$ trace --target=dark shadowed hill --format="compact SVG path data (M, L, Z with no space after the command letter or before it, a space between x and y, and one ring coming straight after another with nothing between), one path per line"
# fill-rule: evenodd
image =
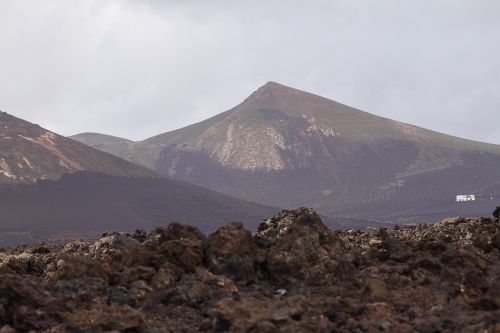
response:
M32 242L36 240L56 239L66 239L78 237L92 238L106 230L132 230L138 228L150 229L157 225L176 221L194 225L204 231L213 230L216 226L232 221L241 221L251 229L263 218L277 211L268 206L252 203L191 184L166 178L156 172L48 131L38 126L1 112L0 117L0 246Z
M486 214L495 207L491 200L482 200L466 204L456 204L453 199L459 194L476 194L481 199L500 196L500 146L470 141L373 115L315 95L275 83L270 81L233 109L199 123L138 142L110 140L104 136L99 144L99 136L93 135L93 145L134 162L149 167L167 175L252 201L283 207L310 206L327 215L401 222L434 221L444 216ZM89 135L82 135L74 138L81 140Z
M4 185L0 187L0 246L32 242L36 240L79 238L92 238L105 231L113 230L132 231L138 228L150 230L156 226L179 222L193 225L208 233L223 224L235 221L243 222L249 229L254 229L262 219L276 212L277 209L249 202L191 184L163 178L124 177L95 173L79 172L63 176L58 181L49 180L27 185Z

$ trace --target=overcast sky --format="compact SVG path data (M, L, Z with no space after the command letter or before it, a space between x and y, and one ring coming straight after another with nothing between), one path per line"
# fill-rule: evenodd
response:
M135 139L141 139L199 121L233 107L264 83L270 80L315 93L375 114L463 137L500 144L500 0L458 0L411 1L395 0L274 0L251 1L185 0L174 1L162 0L0 0L0 109L64 135L87 131L100 132Z

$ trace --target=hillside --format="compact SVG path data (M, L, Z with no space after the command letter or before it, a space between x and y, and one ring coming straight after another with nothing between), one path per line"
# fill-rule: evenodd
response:
M181 222L195 226L204 232L210 232L223 224L236 221L244 223L247 228L254 229L263 218L276 212L275 208L249 202L191 184L164 178L140 177L121 177L98 173L80 172L66 175L58 180L41 181L35 184L0 186L0 247L44 241L61 241L80 238L95 239L103 232L111 230L130 231L137 229L151 230L155 227L175 222Z
M107 151L170 176L210 188L248 200L284 207L310 206L327 215L400 222L427 221L463 213L467 215L483 214L494 207L494 202L476 202L461 206L454 203L455 194L466 193L497 197L500 193L500 147L450 136L411 125L373 115L315 95L275 83L270 81L233 109L202 122L135 143L125 142Z
M130 140L108 135L96 133L83 133L70 137L77 141L92 147L93 148L125 158L130 158L130 156L127 156L128 151L133 143L134 142Z
M97 150L49 131L31 123L2 112L0 116L0 184L34 183L38 180L49 179L57 179L66 174L81 171L88 171L97 172L120 176L131 176L135 177L154 176L158 178L158 174L147 169L133 164L109 154Z
M276 208L249 202L188 183L163 177L158 173L51 132L21 119L2 113L0 119L0 246L45 241L61 241L77 238L94 239L107 230L133 231L138 228L150 230L156 226L176 222L191 223L207 233L222 224L233 221L243 222L249 228L255 228L261 219L275 212Z

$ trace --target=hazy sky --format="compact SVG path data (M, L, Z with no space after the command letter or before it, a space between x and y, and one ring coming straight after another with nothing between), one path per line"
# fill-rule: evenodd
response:
M199 121L233 107L264 83L270 80L312 92L372 113L460 136L500 144L500 0L458 0L411 1L399 0L296 0L228 1L209 0L73 0L0 0L0 109L65 135L86 131L100 132L136 139L141 139Z

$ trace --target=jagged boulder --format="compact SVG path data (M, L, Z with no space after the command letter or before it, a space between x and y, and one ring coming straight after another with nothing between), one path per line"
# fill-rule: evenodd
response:
M331 232L322 222L319 216L313 209L301 208L293 211L284 210L271 218L261 223L254 235L257 244L267 249L267 258L265 264L265 268L275 282L282 284L291 283L297 281L303 281L320 284L331 282L342 260L343 242Z
M150 233L144 243L145 247L154 247L167 241L188 239L203 242L206 240L206 236L202 233L196 228L188 225L184 225L177 223L172 223L165 227L159 227Z
M67 279L75 279L83 277L97 277L106 280L108 279L110 268L108 264L94 259L89 256L79 255L72 256L65 256L57 261L54 271L50 272L47 276L56 280Z
M83 254L88 253L90 246L87 242L81 240L77 240L72 242L65 244L63 248L63 252L69 253L72 254Z
M324 225L319 216L313 209L303 207L296 210L284 210L269 219L262 222L258 227L253 237L262 245L266 245L281 239L287 238L288 235L304 230L308 233L316 233L326 235L330 234L330 230Z
M42 284L39 280L29 276L25 277L10 275L0 276L0 303L3 309L0 314L0 324L9 324L13 326L20 332L27 332L33 329L47 329L56 326L60 319L58 315L62 307L62 304L53 304L52 299L52 295L45 291ZM45 311L37 311L39 307L43 307Z
M308 306L306 299L302 296L295 296L288 298L280 298L262 299L251 297L240 300L225 298L218 302L210 312L210 315L215 318L215 329L224 322L226 327L230 327L230 332L331 332L332 328L326 316L323 316L319 311L315 312L305 313Z
M493 213L493 217L494 217L496 221L500 221L500 206L498 206Z
M199 307L203 304L208 303L218 295L221 296L230 296L238 290L233 281L223 276L217 276L202 268L195 269L195 274L187 274L183 275L176 285L166 289L163 295L161 295L163 303L172 304L178 306L182 306Z
M139 246L140 242L135 239L131 236L127 234L118 232L113 232L109 234L104 234L103 237L98 240L90 246L90 253L96 256L105 254L109 254L117 252L126 251Z
M150 248L154 249L164 256L165 260L181 268L187 272L193 272L195 268L203 264L205 257L204 250L207 239L198 229L190 226L181 225L177 223L173 223L166 228L161 228L157 229L145 244Z
M206 249L207 263L208 268L215 274L223 274L232 278L238 281L245 281L254 280L256 273L256 263L264 260L264 254L262 250L258 248L250 232L244 229L242 223L233 223L220 228L209 236Z
M65 315L65 320L70 331L99 332L104 332L108 331L107 328L113 328L115 332L118 331L134 332L141 331L141 327L144 320L144 314L138 310L134 309L127 305L114 305L109 306L104 304L98 304L89 309L79 309Z

